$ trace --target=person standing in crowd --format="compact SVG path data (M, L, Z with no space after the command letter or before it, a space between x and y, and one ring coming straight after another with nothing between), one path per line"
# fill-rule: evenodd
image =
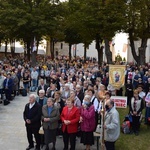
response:
M127 80L126 87L125 95L127 96L127 105L129 105L132 97L133 97L133 86L130 80Z
M51 83L49 88L47 88L46 95L48 98L50 97L54 98L54 95L55 91L58 91L56 87L56 84Z
M52 98L48 98L47 103L47 105L44 105L42 109L42 121L44 133L44 137L46 146L46 149L44 150L50 150L49 148L49 144L52 143L53 143L53 145L52 150L56 150L55 146L56 144L56 133L58 126L58 121L60 116L58 107L54 105L55 101L56 100Z
M40 138L39 131L41 124L41 118L42 112L41 105L36 102L36 95L34 94L30 94L29 99L29 103L26 104L25 107L23 114L24 119L27 133L27 137L29 145L26 149L26 150L30 150L35 147L34 146L33 137L32 135L33 133L36 141L36 148L34 149L39 150L40 150Z
M3 99L3 85L5 78L1 73L0 71L0 95L1 97L0 98Z
M82 91L82 89L80 85L76 85L76 96L80 99L81 103L83 102L84 94Z
M38 86L37 95L39 95L39 90L41 90L41 89L45 91L46 94L46 92L48 87L47 84L44 84L44 79L40 79L40 85Z
M11 97L13 86L13 81L11 77L11 73L7 73L7 76L5 80L4 81L3 85L5 93L6 98L8 101L12 100L12 95Z
M106 112L104 118L105 119L104 126L104 137L106 150L115 150L115 143L119 137L120 135L120 123L119 114L115 107L114 106L114 102L110 100L107 100L106 103L105 108Z
M133 88L136 89L138 85L139 73L138 69L137 71L136 69L135 74L133 80Z
M81 103L80 99L76 96L76 92L73 90L71 90L70 93L70 98L73 99L74 99L74 107L75 105L78 109L79 108L81 107Z
M56 91L54 94L55 104L53 104L59 108L59 113L61 114L64 107L65 107L65 103L64 102L61 98L61 94L60 91ZM62 123L61 119L59 119L58 124L57 136L58 135L62 135L62 130L61 129Z
M89 89L87 93L91 98L91 103L93 104L95 111L95 116L96 126L95 127L97 126L99 118L98 117L98 113L100 110L98 109L102 107L100 105L102 104L98 102L100 101L95 97L94 92L93 88L92 90L91 88L90 91ZM96 129L97 128L95 128L95 129Z
M95 111L94 107L91 102L91 97L89 95L85 95L83 102L83 104L80 111L81 116L80 116L81 132L81 144L82 142L85 146L86 144L86 149L84 150L90 150L90 145L91 147L94 143L94 137L93 133L95 129Z
M79 110L78 108L74 106L74 99L69 98L69 99L66 100L66 102L67 106L64 107L62 112L61 115L61 119L63 124L62 125L63 136L64 148L63 150L68 150L69 139L70 141L70 150L75 150L76 138L76 137L78 130L79 123L80 117Z
M139 85L137 89L139 93L139 97L143 99L144 100L146 94L145 93L144 91L143 93L143 86Z
M30 77L27 70L26 72L25 70L25 73L23 73L23 78L22 78L24 89L28 91L26 92L29 93L29 89Z
M131 100L131 102L129 106L129 111L132 116L132 129L136 136L137 135L139 134L140 121L140 119L142 112L142 111L144 107L143 99L139 96L139 92L138 90L134 90L134 95Z
M44 80L45 78L45 71L43 67L42 67L40 71L40 78Z
M45 97L45 91L41 89L40 91L39 89L39 95L36 99L36 100L41 106L41 107L47 104L47 97Z
M19 89L18 85L19 81L19 80L17 76L17 71L15 71L12 76L13 82L13 91L14 97L15 97Z
M149 92L147 94L145 98L146 106L145 119L145 124L146 124L150 123L150 89L149 87Z
M69 86L70 88L69 84L66 83L64 86L64 89L62 91L62 95L61 96L65 103L66 99L68 99L70 96L70 90Z
M32 88L33 86L32 91L35 91L37 87L38 76L39 75L37 70L36 72L36 67L35 66L31 73L32 86Z
M47 68L46 67L45 74L46 82L49 87L50 85L50 70Z

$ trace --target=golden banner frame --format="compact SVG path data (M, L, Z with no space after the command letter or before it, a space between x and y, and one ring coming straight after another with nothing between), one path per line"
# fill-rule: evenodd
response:
M123 65L109 65L109 84L113 86L114 88L118 89L124 86L125 80L125 66Z

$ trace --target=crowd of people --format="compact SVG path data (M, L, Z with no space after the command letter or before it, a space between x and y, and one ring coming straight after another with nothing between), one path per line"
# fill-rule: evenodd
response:
M56 139L56 135L63 135L64 150L68 150L70 141L70 150L75 150L76 141L76 137L80 130L81 143L85 145L86 150L90 150L90 148L94 143L94 132L98 123L101 123L102 108L103 102L105 106L105 121L104 125L105 131L104 137L105 145L107 150L115 150L115 143L119 136L120 132L120 123L119 114L115 107L114 103L111 99L112 95L120 96L127 95L127 103L129 106L129 112L132 117L132 130L135 135L138 135L141 115L144 108L146 109L145 120L145 124L150 123L150 65L148 64L144 66L139 66L132 64L126 65L125 80L125 86L118 89L116 89L109 84L109 64L104 63L100 67L95 60L84 61L80 58L70 61L63 58L52 61L47 59L46 63L40 63L33 67L32 68L29 62L18 62L18 60L14 60L3 62L0 65L1 72L0 73L0 88L1 98L10 102L16 95L20 94L20 89L25 89L29 96L29 102L25 107L24 114L24 118L26 125L28 142L29 142L28 150L34 147L34 143L32 137L33 133L36 141L36 149L40 150L40 141L39 130L42 122L44 133L44 137L47 150L49 149L49 143L53 143L53 150L55 150ZM23 87L19 84L22 80ZM147 103L145 108L144 100ZM36 92L36 95L32 93L30 92ZM4 97L4 92L6 99Z

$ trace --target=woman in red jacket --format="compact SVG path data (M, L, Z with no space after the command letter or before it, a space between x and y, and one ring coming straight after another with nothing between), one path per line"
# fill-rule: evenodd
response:
M79 122L80 118L79 110L78 108L74 106L74 100L70 98L71 99L67 99L66 102L67 105L63 108L63 110L61 114L61 119L63 124L62 127L63 135L64 149L62 150L68 150L69 139L70 141L70 150L75 150L75 146L76 136L78 129Z

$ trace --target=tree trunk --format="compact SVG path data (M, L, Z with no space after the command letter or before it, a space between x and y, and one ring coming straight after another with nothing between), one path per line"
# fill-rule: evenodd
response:
M52 37L50 39L50 46L51 58L53 61L54 57L54 41Z
M108 65L109 64L110 64L114 63L112 61L112 52L110 50L109 40L107 39L105 39L105 52L107 60Z
M12 58L14 58L15 54L15 40L11 39L13 40L10 40L10 46Z
M139 60L140 60L138 55L136 53L135 48L134 39L132 35L132 31L129 31L129 38L130 44L132 55L134 59L137 63L138 64L139 64Z
M27 41L27 60L30 61L31 50L30 45L30 41Z
M8 44L7 40L6 42L5 40L5 57L7 57Z
M100 35L96 35L96 47L98 54L98 63L100 67L103 61L103 50L100 46L101 40L99 36Z
M69 60L71 60L71 48L72 44L69 43Z
M86 62L86 57L87 53L86 44L84 44L84 62Z
M139 47L138 51L139 49L139 64L137 65L145 65L145 56L147 44L147 40L149 40L147 38L143 38L141 42L141 47Z

